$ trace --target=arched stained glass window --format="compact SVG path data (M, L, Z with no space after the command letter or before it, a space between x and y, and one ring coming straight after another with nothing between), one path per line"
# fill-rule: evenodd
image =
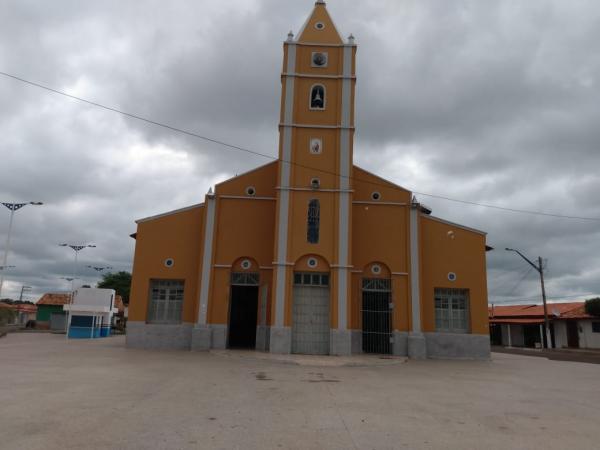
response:
M322 85L314 85L311 90L310 105L310 109L318 109L320 110L325 109L326 100L325 97L325 87Z
M309 202L308 210L307 227L307 241L310 243L317 244L319 241L320 210L320 203L318 199L314 199Z

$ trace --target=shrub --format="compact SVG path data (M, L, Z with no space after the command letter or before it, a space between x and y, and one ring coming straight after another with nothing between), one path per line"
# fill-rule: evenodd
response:
M13 310L8 308L0 308L0 325L12 324L14 321L17 315L16 311Z
M587 314L594 316L600 316L600 296L599 298L595 298L587 300L585 303L585 310Z

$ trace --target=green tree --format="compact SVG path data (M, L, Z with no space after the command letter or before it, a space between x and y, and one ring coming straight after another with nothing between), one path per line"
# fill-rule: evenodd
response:
M131 282L131 273L124 271L120 271L115 273L109 273L103 274L102 279L97 286L99 288L114 289L118 295L122 297L124 303L127 304L129 303L129 299Z
M587 300L585 303L585 310L587 314L594 316L600 316L600 296L599 298L595 298Z

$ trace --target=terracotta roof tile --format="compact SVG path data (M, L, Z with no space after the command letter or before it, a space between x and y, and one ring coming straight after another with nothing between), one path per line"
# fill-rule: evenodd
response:
M38 305L64 305L69 303L70 299L70 293L46 293L35 303Z
M526 319L531 320L543 318L544 314L544 310L543 305L528 304L526 305L496 306L488 308L489 316L491 320L498 323L504 319ZM582 313L585 314L584 310L585 306L584 302L566 302L562 303L547 303L547 311L549 318L554 319L579 317ZM575 314L574 317L570 315ZM587 318L591 317L586 315Z

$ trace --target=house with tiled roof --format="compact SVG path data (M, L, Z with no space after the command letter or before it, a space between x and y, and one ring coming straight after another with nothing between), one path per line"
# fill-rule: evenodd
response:
M36 328L56 330L55 331L65 330L66 324L66 314L63 309L63 306L70 303L71 295L70 293L45 293L36 303L37 308L36 321Z
M492 306L488 308L492 344L513 347L539 347L543 346L544 312L543 305L531 304L524 305ZM593 316L586 313L585 302L562 302L547 304L547 313L549 322L550 340L553 348L600 348L600 316Z

